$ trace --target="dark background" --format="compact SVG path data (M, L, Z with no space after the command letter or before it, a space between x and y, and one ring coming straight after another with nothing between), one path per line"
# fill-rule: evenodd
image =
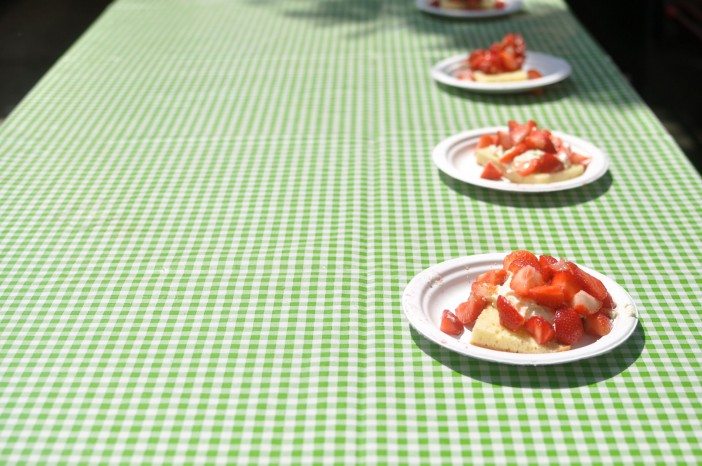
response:
M567 0L575 14L618 65L635 88L657 115L698 170L702 173L702 0ZM109 4L109 0L0 0L0 123L52 65L89 26Z

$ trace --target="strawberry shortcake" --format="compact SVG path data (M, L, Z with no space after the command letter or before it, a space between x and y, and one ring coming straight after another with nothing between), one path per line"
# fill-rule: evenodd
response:
M546 129L538 127L534 121L530 120L523 125L515 121L509 121L508 127L495 133L481 136L476 146L475 155L477 163L484 167L480 178L491 180L508 180L514 183L539 184L568 180L582 175L590 161L590 157L577 153L559 138Z
M454 313L446 309L442 317L441 330L452 335L461 335L464 326L472 326L471 344L496 350L520 353L547 353L567 350L580 341L585 333L599 339L610 332L615 305L607 289L601 281L569 261L546 255L537 256L529 251L517 250L504 257L503 268L489 271L478 276L472 284L469 299L458 306Z
M488 49L477 49L471 52L466 61L466 66L462 67L455 72L455 76L459 79L490 83L498 83L524 81L542 77L542 73L535 69L524 67L526 56L526 43L521 35L514 33L509 33L503 37L501 41L493 43Z

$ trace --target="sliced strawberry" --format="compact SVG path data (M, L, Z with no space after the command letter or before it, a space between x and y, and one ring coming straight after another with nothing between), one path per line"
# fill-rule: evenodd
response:
M498 131L497 136L499 144L503 149L507 150L512 148L513 146L513 142L509 134L509 133L502 131Z
M502 172L494 163L490 161L485 166L480 176L481 178L491 180L501 180L502 176Z
M550 131L546 130L540 130L536 129L531 131L524 140L524 142L529 149L540 150L551 153L556 152L555 148L552 143L550 139L551 135Z
M537 79L543 77L542 73L535 69L529 69L527 72L528 79Z
M541 255L539 258L540 271L545 281L549 282L553 276L553 271L551 265L555 264L559 261L557 259L551 256L547 255Z
M550 173L563 170L564 166L562 162L558 158L554 153L546 152L541 156L537 170L538 172L543 173Z
M512 263L518 260L521 261L517 264L521 266L526 265L531 265L538 269L539 267L539 263L538 259L532 252L525 250L515 250L507 255L503 260L503 269L513 273L519 268L513 268Z
M573 296L572 301L572 306L575 311L581 315L586 316L596 313L602 307L602 303L584 290L580 290Z
M575 164L584 165L588 165L591 159L590 157L576 153L577 152L570 151L568 155L569 155L569 159L571 163Z
M580 340L583 334L583 324L581 318L573 309L567 308L563 308L556 311L554 316L555 338L561 343L567 345L571 345Z
M496 285L484 282L479 282L475 281L471 286L471 293L486 300L490 300L495 293L496 289Z
M521 258L513 260L510 264L509 272L515 273L522 268L528 266L534 267L538 270L540 269L537 264L535 264L532 260Z
M536 124L533 120L529 120L526 124L520 124L513 120L508 121L509 132L510 136L515 145L522 142L525 138L532 130L536 128Z
M502 285L505 281L507 277L507 272L502 269L497 269L495 270L491 270L480 275L476 278L475 282L482 283L488 283L492 285Z
M503 52L499 52L499 56L502 64L502 68L508 72L515 71L520 69L520 65L514 53L506 50L501 51Z
M550 323L541 317L535 315L526 320L525 325L526 330L534 337L536 342L542 345L546 344L555 338L555 331Z
M551 269L554 273L563 272L569 272L570 268L567 261L563 259L558 259L556 263L553 263L549 265Z
M554 309L564 306L567 302L562 288L555 285L543 285L541 286L537 286L530 289L526 292L525 297L534 301L540 305Z
M491 74L515 71L521 68L524 62L526 47L522 37L515 34L509 34L504 37L502 41L491 44L488 49L479 49L472 52L469 57L468 62L472 70L479 70ZM480 8L481 0L465 0L465 9L475 9ZM495 8L504 8L504 0L496 0Z
M568 272L558 272L554 274L554 275L550 284L561 287L564 291L564 295L566 300L570 301L576 293L582 290L582 286L580 282L572 273Z
M501 325L511 331L516 332L524 323L524 318L505 297L500 295L497 299L497 308L499 313L499 317Z
M612 323L610 319L607 315L602 312L597 312L593 314L586 317L585 320L584 331L589 334L598 337L603 336L611 332L612 327Z
M486 51L482 49L477 49L470 53L467 61L469 66L471 70L478 70L479 66L483 59Z
M524 143L520 143L505 152L499 160L502 163L509 163L515 158L528 150L528 147Z
M469 298L466 302L460 304L456 309L456 316L463 325L471 325L475 322L488 303L488 300L474 294L471 294Z
M463 324L459 321L455 314L448 310L444 310L442 316L440 327L441 331L450 335L457 336L461 335L464 330Z
M495 135L494 135L487 134L480 137L477 144L477 148L482 148L497 144L498 140L497 136Z
M544 285L544 282L542 277L537 269L528 265L521 268L514 274L510 283L510 287L514 290L517 295L526 297L530 289Z
M524 163L519 164L515 163L515 169L518 174L522 176L527 176L535 173L538 171L540 164L540 159L531 159Z
M581 283L584 290L596 299L604 304L604 305L609 306L612 301L606 288L600 280L585 272L576 265L571 262L568 263L571 272Z
M553 134L551 134L551 141L556 149L557 153L559 153L566 150L566 148L561 138L558 137Z
M499 45L505 48L509 48L513 49L515 53L519 56L523 56L526 50L526 46L525 42L523 38L520 34L514 33L507 33L503 38Z

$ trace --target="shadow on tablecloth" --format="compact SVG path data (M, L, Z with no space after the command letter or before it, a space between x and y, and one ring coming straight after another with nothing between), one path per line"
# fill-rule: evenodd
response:
M457 193L483 202L505 206L524 208L556 208L577 205L596 199L608 191L613 181L610 170L597 180L584 186L568 190L543 193L519 193L499 191L472 185L455 179L437 170L438 175L444 184Z
M568 388L590 385L612 378L625 370L637 360L642 352L645 344L645 333L639 320L635 330L625 342L610 352L590 359L552 366L514 366L483 361L464 356L449 350L425 338L414 329L410 328L413 341L422 351L435 360L456 372L476 380L495 385L529 388L551 389Z

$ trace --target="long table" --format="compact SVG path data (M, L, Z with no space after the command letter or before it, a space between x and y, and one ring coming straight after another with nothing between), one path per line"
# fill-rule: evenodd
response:
M316 462L397 463L696 463L700 457L701 407L702 181L670 136L560 0L527 0L524 12L496 21L454 21L421 14L410 0L236 0L117 0L33 89L0 128L0 457L3 463L309 463ZM513 367L469 359L436 346L408 327L399 302L404 285L419 271L449 258L518 248L565 256L609 275L629 291L640 309L640 323L632 337L611 353L581 362L550 367ZM440 175L429 157L434 145L454 132L531 118L548 127L587 139L608 152L612 163L607 176L580 189L541 195L514 195L470 186ZM434 84L427 70L439 59L493 42L509 31L523 32L530 48L566 58L574 68L572 78L542 94L492 96L455 92Z

